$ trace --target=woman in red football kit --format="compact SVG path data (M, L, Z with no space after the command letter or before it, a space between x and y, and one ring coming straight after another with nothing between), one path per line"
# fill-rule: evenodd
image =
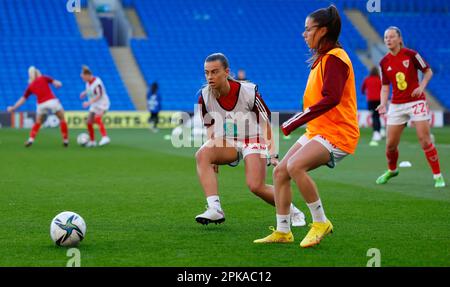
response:
M377 109L380 114L386 113L389 91L389 87L392 83L393 89L392 101L387 114L387 131L386 154L389 169L376 180L376 184L383 184L387 183L389 179L398 175L397 163L399 154L398 149L401 135L409 119L414 123L419 141L434 175L435 187L445 187L445 182L440 170L438 154L430 136L430 115L424 92L425 89L433 74L431 69L422 57L415 51L404 47L402 36L399 28L391 26L385 31L384 40L389 51L380 62L382 77L381 102ZM424 76L420 84L418 78L418 69L422 72Z
M379 113L376 109L380 104L380 94L382 85L377 67L372 67L369 75L364 80L361 88L362 94L365 94L367 98L368 109L372 112L372 120L373 134L372 139L370 143L371 146L378 146L378 142L382 139L384 131L381 130L381 125Z
M33 66L28 69L29 79L29 84L22 97L16 102L14 106L9 106L7 109L8 112L13 112L26 102L31 94L35 94L37 98L37 109L35 122L31 130L29 138L25 143L25 147L30 147L33 143L38 132L46 116L50 113L54 113L58 118L60 122L60 127L63 138L63 146L67 147L69 142L68 137L68 128L64 116L64 110L59 100L56 98L49 85L53 84L55 88L60 88L63 83L48 76L42 75L40 71Z

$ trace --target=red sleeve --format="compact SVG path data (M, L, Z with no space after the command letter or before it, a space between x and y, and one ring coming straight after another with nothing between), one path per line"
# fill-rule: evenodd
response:
M363 83L361 89L362 94L365 94L366 86L366 84L367 78L366 78Z
M28 88L27 86L27 88L24 93L23 96L25 99L28 99L29 97L32 93L29 86Z
M45 80L49 83L51 83L55 80L51 77L47 76L43 75L45 76L43 76Z
M428 63L421 57L419 53L418 54L417 52L412 55L411 56L412 61L413 61L415 68L423 72L424 73L430 68Z
M385 69L384 65L385 67L384 61L385 63L385 58L384 58L380 61L380 65L381 77L382 85L390 85L390 81L386 73Z
M330 56L326 63L323 81L322 93L323 98L319 102L303 111L302 113L297 114L282 125L281 129L286 136L297 128L314 119L325 113L340 103L343 92L349 73L349 67L341 60L334 56Z
M94 91L94 93L97 97L98 96L102 97L103 93L102 86L99 84L98 84Z
M198 101L199 108L201 112L201 117L205 127L208 127L213 125L214 123L214 119L211 119L206 109L206 106L203 99L202 95L200 94Z
M259 117L261 116L265 121L270 122L271 117L271 113L269 109L258 92L256 92L255 97L255 101L252 112L253 111L256 115L259 123Z

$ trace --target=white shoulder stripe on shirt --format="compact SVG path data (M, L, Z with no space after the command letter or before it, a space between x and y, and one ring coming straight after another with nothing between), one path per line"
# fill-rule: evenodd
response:
M265 121L269 121L268 116L268 115L267 111L264 106L256 96L256 98L255 103L258 109L262 115Z
M419 53L418 52L415 56L422 68L423 69L427 67L427 66L424 61L422 57L421 57Z
M303 112L301 112L297 114L293 117L284 123L283 124L282 126L284 127L288 126L294 122L295 121L299 119L304 116L310 112L310 109L308 108Z

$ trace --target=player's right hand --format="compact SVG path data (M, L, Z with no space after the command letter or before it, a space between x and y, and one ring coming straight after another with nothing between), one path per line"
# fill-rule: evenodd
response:
M11 113L12 111L13 113L14 109L12 106L8 106L7 108L7 112Z
M212 164L212 166L214 170L215 173L219 173L219 166L216 164Z
M377 110L379 114L385 114L386 112L386 105L382 104L381 104L376 108L376 112Z
M59 80L55 80L54 79L53 84L55 87L56 88L61 88L62 86L62 82L58 81Z
M84 92L80 93L80 99L84 99L86 96L86 91L82 91Z

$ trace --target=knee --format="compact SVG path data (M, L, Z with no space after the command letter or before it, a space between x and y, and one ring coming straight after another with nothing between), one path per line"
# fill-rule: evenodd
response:
M209 159L207 153L202 149L201 149L196 152L195 156L197 164L208 163L209 163Z
M299 176L307 172L307 168L300 163L298 162L294 162L288 161L287 166L287 171L288 173L291 178L295 175Z
M265 186L264 182L260 182L252 180L248 181L247 180L247 185L250 191L256 195L257 195L263 192L265 188Z
M419 136L419 142L422 148L423 149L428 148L432 143L431 139L429 135L425 136Z
M273 171L273 178L274 182L281 182L285 180L289 180L290 178L287 169L286 165L279 165L275 167Z
M389 152L395 152L397 149L397 145L395 145L391 143L387 143L386 147L386 151Z

